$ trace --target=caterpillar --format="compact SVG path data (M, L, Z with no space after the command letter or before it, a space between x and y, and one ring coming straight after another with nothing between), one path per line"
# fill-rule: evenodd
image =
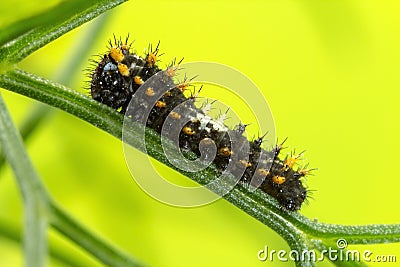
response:
M276 199L282 208L289 211L298 211L307 198L309 192L303 184L303 178L311 173L313 169L298 166L298 161L304 153L287 155L282 160L280 156L285 140L269 150L262 147L263 136L250 141L243 135L247 125L240 123L231 130L223 123L223 116L217 120L208 118L207 112L210 108L210 104L200 107L195 106L196 93L186 97L184 93L191 84L191 80L185 77L181 82L174 82L174 86L158 98L152 107L146 125L161 134L163 125L167 119L180 121L186 119L185 123L178 133L179 139L178 145L181 150L189 150L201 157L201 144L206 147L212 140L217 148L213 163L221 173L225 170L229 163L234 159L233 169L229 170L233 172L237 169L245 170L241 173L240 182L244 185L251 185L253 176L258 178L258 188L269 195ZM93 99L125 114L132 97L144 82L162 70L157 64L159 54L159 42L154 48L150 45L143 57L131 52L131 44L128 37L124 40L115 38L113 43L110 39L106 54L101 56L99 60L92 60L93 68L90 73L90 94ZM249 149L246 156L239 153L233 157L232 142L228 133L236 137L235 145L240 146L245 143L249 143ZM165 70L166 78L172 80L175 75L181 61L174 60ZM156 88L148 87L145 91L145 96L138 105L146 105L154 97ZM185 112L176 112L174 108L183 103L187 106ZM133 117L138 114L128 114Z

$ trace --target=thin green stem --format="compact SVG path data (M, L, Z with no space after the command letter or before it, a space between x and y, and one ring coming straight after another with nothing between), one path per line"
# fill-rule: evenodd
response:
M50 256L55 260L56 260L64 265L68 266L79 267L83 267L88 266L88 262L84 261L73 254L68 252L65 248L55 243L50 240L49 251ZM14 224L9 223L2 219L0 219L0 236L9 240L13 242L20 243L21 241L22 231Z
M93 19L108 10L126 1L127 0L88 0L84 1L78 0L71 0L69 1L63 1L58 5L53 8L35 16L15 23L0 31L0 60L6 60L8 64L13 64L18 62L40 48L71 30ZM8 68L3 65L2 68Z
M123 117L118 112L87 97L79 93L59 84L18 69L8 70L7 74L0 74L0 86L11 91L24 95L65 111L76 116L113 135L120 139L122 132L122 126Z
M320 252L324 253L324 257L331 261L334 264L341 267L359 267L368 266L362 262L362 258L358 253L358 251L353 252L345 249L338 249L335 243L325 243L320 240L311 239L311 241Z
M41 123L47 119L52 112L52 110L49 106L41 104L42 103L35 103L31 109L27 112L27 115L21 124L22 125L18 128L21 136L25 143L40 125ZM3 155L2 156L1 147L0 150L0 171L5 162L5 159Z
M350 226L322 223L313 221L297 213L296 213L286 218L297 227L303 229L311 236L318 238L322 238L336 240L343 237L350 244L364 244L385 243L400 242L400 224L396 224L384 225L380 224L362 225L348 225Z
M0 139L4 154L11 166L15 175L24 201L25 219L24 227L25 231L24 240L24 244L26 257L25 266L30 266L37 267L44 266L47 253L47 237L46 232L48 223L47 220L46 203L50 200L42 184L27 155L21 138L14 125L3 100L0 94Z
M137 260L119 251L99 238L82 227L74 220L56 205L52 204L51 207L51 217L50 224L58 231L64 235L64 236L83 248L106 265L115 267L122 266L130 267L131 266L146 266Z

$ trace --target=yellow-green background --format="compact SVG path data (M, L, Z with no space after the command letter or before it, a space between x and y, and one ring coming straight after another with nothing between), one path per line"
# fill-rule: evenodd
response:
M315 0L213 1L136 1L123 4L112 11L107 26L102 29L90 55L105 52L106 41L114 34L124 36L129 32L136 41L134 47L140 52L151 42L161 40L162 66L174 57L185 57L186 62L200 60L220 62L236 68L246 74L259 86L269 103L273 113L279 138L289 137L287 145L298 150L306 149L305 160L319 169L307 182L310 189L315 190L309 204L300 209L302 214L323 222L347 224L399 223L399 174L400 128L399 124L400 74L400 2L396 0L320 1ZM34 164L54 198L91 229L152 266L293 266L293 263L258 262L256 252L267 244L271 249L287 249L285 242L270 229L223 200L204 207L191 209L175 208L159 203L142 192L134 182L125 165L120 141L88 124L64 112L58 111L43 124L29 141L27 147ZM27 70L54 80L58 71L79 42L92 42L84 38L91 22L69 33L33 54L19 65ZM19 225L22 219L21 200L11 173L8 167L0 172L0 216ZM12 1L2 4L0 25L34 14L55 4L51 1ZM20 246L0 238L0 266L20 266L22 262ZM18 123L28 111L33 101L1 89L13 116ZM400 262L400 246L396 244L357 247L371 250L377 254L396 254ZM85 74L81 71L72 81L72 88L83 92ZM97 262L85 256L88 265L101 266ZM50 261L50 266L63 266L54 261ZM75 67L83 70L86 64ZM52 232L51 237L61 239ZM381 266L396 266L388 263Z

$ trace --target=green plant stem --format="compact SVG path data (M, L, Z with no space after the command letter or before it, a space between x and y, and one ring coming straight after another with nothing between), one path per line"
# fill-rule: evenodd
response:
M56 205L52 204L51 207L51 217L50 224L67 238L83 248L102 262L107 266L144 266L143 264L129 256L117 250L94 235L79 225L79 223L74 220Z
M47 194L27 155L21 138L14 126L5 104L0 94L0 139L4 154L11 166L16 177L24 202L25 219L24 228L25 232L24 239L24 244L26 257L25 266L30 266L37 267L44 266L47 253L47 226L46 203L50 200Z
M111 134L120 139L122 134L122 128L121 128L123 117L118 112L87 97L79 93L59 84L18 69L8 70L7 74L0 74L0 86L11 91L16 92L65 111L78 117Z
M361 263L362 258L356 259L358 258L352 258L352 254L347 254L347 260L346 257L346 253L349 251L345 249L342 249L342 254L341 254L344 260L341 260L339 251L338 249L338 254L332 254L334 258L327 258L334 264L343 267L359 267L368 266L362 262ZM320 251L329 251L329 249L334 248L336 247L334 243L330 243L329 245L325 243L321 242L321 240L311 240L315 247L316 248ZM337 259L335 260L334 256L337 256Z
M94 18L108 10L126 1L127 0L88 0L84 1L78 0L72 0L68 1L63 1L58 5L49 10L35 16L15 23L0 31L0 60L6 60L9 64L17 63L35 51L71 30Z
M31 109L27 113L27 115L21 124L22 125L18 128L21 136L25 143L29 138L35 131L40 125L41 123L47 119L52 112L53 111L49 106L41 104L42 103L35 103ZM0 150L0 171L3 166L5 162L5 159Z
M84 262L71 253L67 254L65 249L57 245L50 242L49 253L51 257L64 265L78 267L84 267L88 264ZM21 241L21 230L13 224L9 223L2 219L0 219L0 236L1 236L13 242L20 243Z

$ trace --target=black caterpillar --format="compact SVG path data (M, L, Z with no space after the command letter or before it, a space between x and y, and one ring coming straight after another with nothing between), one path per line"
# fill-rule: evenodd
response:
M114 43L109 41L108 52L102 56L100 61L93 61L95 68L91 73L90 92L93 99L125 113L132 96L143 83L161 70L156 64L159 51L158 43L154 49L150 46L144 58L130 52L130 44L128 44L129 35L123 43L122 39L117 40L114 35ZM301 178L309 174L311 170L306 167L293 169L302 153L295 155L287 156L282 160L278 157L282 149L283 142L270 151L265 150L261 146L264 138L260 137L250 142L249 154L246 160L241 159L241 155L235 155L236 166L246 169L240 179L243 184L249 184L254 174L261 178L259 189L274 197L284 209L291 211L299 210L306 199L309 192L303 185ZM191 120L180 130L179 139L179 145L181 149L189 150L200 156L199 145L200 141L209 138L213 140L217 147L217 152L213 162L219 171L223 172L231 159L232 152L230 148L232 144L226 131L221 129L220 122L209 120L205 125L202 119L205 115L204 110L195 106L183 92L188 88L190 80L185 79L181 83L175 83L175 87L164 94L155 104L147 121L147 126L160 133L165 120L169 116L177 120L183 119L183 116L190 116ZM232 131L238 139L247 142L247 138L243 136L246 125L240 124ZM189 114L181 114L172 111L175 107L184 102L189 102ZM166 70L170 80L174 76L179 64L174 61ZM155 95L153 88L148 88L145 94L150 98ZM189 97L194 99L193 95Z

